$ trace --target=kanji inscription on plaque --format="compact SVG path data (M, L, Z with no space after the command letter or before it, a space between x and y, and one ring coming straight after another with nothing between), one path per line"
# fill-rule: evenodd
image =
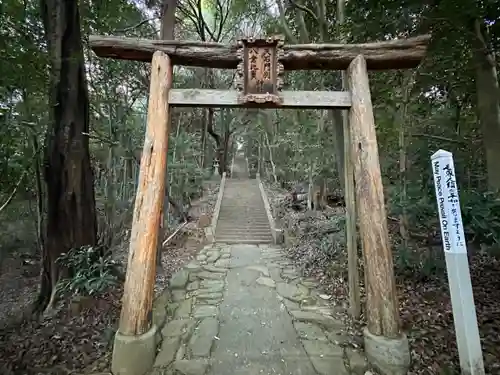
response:
M237 70L238 77L235 85L240 92L239 99L241 103L273 103L277 105L281 104L282 100L280 94L282 86L282 80L283 66L279 61L283 53L281 49L284 39L280 36L255 39L251 38L239 40L239 47L238 54L240 61Z

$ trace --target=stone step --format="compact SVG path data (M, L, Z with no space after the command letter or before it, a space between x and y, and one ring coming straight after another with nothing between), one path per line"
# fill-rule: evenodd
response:
M267 231L269 232L261 232L257 233L247 232L222 232L216 233L216 238L220 238L249 239L254 239L252 238L258 239L262 238L266 239L270 237L272 238L271 232Z
M248 209L246 210L255 209L265 209L264 205L262 201L238 202L240 201L228 202L224 202L224 198L223 200L221 208L222 209Z
M239 228L237 227L248 229L253 229L270 228L270 226L267 220L257 221L234 220L227 221L225 220L219 220L217 224L216 229L219 230L219 228Z
M246 244L268 244L273 242L273 241L272 237L268 238L260 239L245 239L237 238L239 239L233 238L222 238L216 237L215 241L219 243L236 244L241 244L239 243Z
M235 223L221 222L223 223L218 223L216 227L216 230L230 229L236 229L234 230L243 229L248 229L252 230L261 229L270 229L270 226L268 222L264 223L253 223L239 222Z
M255 205L251 207L253 207L264 208L264 204L261 199L249 200L232 200L226 199L225 202L223 197L221 209L222 208L237 208L248 207L247 204L251 204Z
M235 237L239 236L244 237L251 237L256 236L254 237L263 236L268 236L272 235L270 230L256 231L243 231L229 230L225 230L223 231L216 231L216 237L219 236L226 236Z
M231 207L224 207L219 211L219 215L221 213L230 213L234 214L243 212L249 214L267 215L266 214L266 212L264 208L256 207L249 208L241 207L243 208Z
M238 221L251 222L268 222L267 216L265 215L248 215L243 212L236 214L219 214L219 220L234 221L234 220Z
M257 223L237 222L233 222L229 223L225 222L219 222L216 227L217 231L225 229L232 230L239 230L237 229L246 230L266 230L270 229L270 227L269 223Z
M249 229L253 229L270 228L270 226L268 222L253 222L239 221L234 220L230 221L219 221L216 227L216 231L222 228L243 228L247 230Z
M257 221L262 222L268 222L268 219L266 215L251 215L244 212L241 212L237 213L219 213L219 220L237 220L242 219L239 221L253 222Z
M265 207L258 184L256 180L227 180L218 219L215 236L215 241L221 243L242 244L268 244L273 242L273 239Z

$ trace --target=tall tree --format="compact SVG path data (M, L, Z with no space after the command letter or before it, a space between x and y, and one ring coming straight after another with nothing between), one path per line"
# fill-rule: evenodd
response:
M61 270L56 261L59 256L72 248L97 244L97 227L93 181L93 175L90 162L88 133L89 129L89 102L81 37L79 9L77 0L41 0L41 10L50 61L49 96L49 124L46 137L44 174L47 190L47 213L46 244L43 256L43 269L41 291L34 310L39 312L52 305L55 295L56 285L61 276L72 270Z

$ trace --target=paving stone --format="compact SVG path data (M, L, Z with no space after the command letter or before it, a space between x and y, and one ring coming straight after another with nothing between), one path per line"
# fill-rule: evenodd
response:
M290 284L296 284L300 281L300 277L297 275L293 275L287 274L282 273L281 276L283 280Z
M224 283L225 284L223 280L205 279L200 282L200 287L203 288L219 287L224 287Z
M208 250L207 253L208 258L206 259L207 263L213 263L217 261L218 260L220 256L220 252L215 250L210 252Z
M155 305L166 307L171 299L172 297L170 291L171 290L166 289L155 299L154 304Z
M174 375L173 372L173 370L164 368L153 368L151 372L146 375ZM109 375L109 373L105 373L105 375Z
M189 360L178 360L173 363L173 368L179 372L183 375L203 375L208 367L210 361L203 359L193 359Z
M271 268L271 266L269 269L270 275L275 282L282 282L283 280L281 277L281 272L280 268L275 267Z
M315 356L330 357L337 357L335 356L343 357L343 348L339 346L332 344L328 342L316 340L301 340L305 350L309 357Z
M285 283L277 283L276 285L276 289L279 295L290 300L295 302L299 302L307 296L306 294L305 294L298 288L294 285L289 284Z
M214 317L218 315L218 308L217 306L209 305L201 305L195 307L193 314L194 317L197 318Z
M272 288L276 288L276 284L272 278L260 276L256 281L257 284L265 286Z
M202 268L206 271L214 273L221 273L225 274L227 271L228 270L224 268L220 268L213 266L215 265L206 265Z
M181 301L175 312L175 318L189 318L192 308L192 299L187 299L182 301Z
M184 359L187 351L186 344L184 343L182 344L181 344L176 354L175 359L176 360L180 360Z
M311 306L315 306L318 302L315 298L311 296L307 296L306 298L302 299L300 304L302 309L303 310L307 311L307 308Z
M311 340L328 341L328 338L319 326L311 323L297 322L293 322L294 326L300 338L304 340Z
M157 327L162 327L164 324L168 315L167 308L169 302L170 294L164 292L154 301L152 313L152 320L153 324Z
M219 305L222 301L219 299L201 299L196 302L200 305L212 305L216 306Z
M347 375L350 373L346 369L344 365L344 359L342 356L336 357L326 357L314 356L309 358L314 368L319 375L333 375L331 374L340 375Z
M221 273L214 273L206 271L204 271L197 273L196 276L201 279L208 279L219 280L224 278L225 276L225 274Z
M367 361L365 356L358 351L352 350L354 349L347 348L346 353L348 361L348 370L356 375L364 375L367 370L369 369L369 365Z
M191 291L199 289L200 285L199 281L197 280L198 281L193 281L188 284L186 288L187 291Z
M301 293L305 295L309 295L310 293L309 288L308 288L304 286L299 283L295 286L300 290Z
M268 268L264 266L257 265L254 265L246 267L246 269L253 270L261 273L265 276L268 277L270 276Z
M210 257L211 256L218 256L220 255L220 251L218 249L214 248L211 249L206 251L206 255Z
M195 261L191 261L191 262L184 266L184 268L190 271L195 272L201 270L201 266L199 262Z
M345 327L343 323L336 319L326 316L312 312L297 310L289 311L293 318L298 321L305 322L309 322L318 324L328 329L340 329Z
M334 316L335 314L344 312L344 308L339 308L335 306L326 306L310 305L308 306L303 306L302 309L303 311L312 312L328 316Z
M226 269L230 267L230 263L231 263L230 259L220 259L215 262L215 267L222 268L226 268Z
M219 292L210 292L202 293L200 289L196 295L196 298L199 299L203 300L204 299L221 299L223 298L223 294Z
M176 319L167 323L161 332L163 337L168 337L181 336L186 333L191 331L195 324L195 320L191 319Z
M346 344L351 342L351 340L349 336L345 333L341 331L335 330L333 331L326 331L325 334L330 342L337 345L342 346L346 345ZM363 344L363 340L361 338L361 343L359 344Z
M172 299L174 302L178 302L183 300L186 298L186 294L184 290L173 290L172 293Z
M294 310L298 310L300 309L300 305L297 303L282 297L281 301L286 307L288 311Z
M170 317L174 316L176 310L179 304L178 302L172 302L170 303L169 303L166 309L167 316Z
M303 279L301 282L301 284L308 288L315 288L319 285L318 282L313 279Z
M195 290L195 295L205 294L212 293L222 293L224 289L224 285L210 285L212 286L202 287L196 291Z
M163 339L160 350L157 355L155 360L154 367L167 367L174 359L176 355L178 349L180 345L181 338L178 336L174 337L168 337Z
M209 356L214 339L215 336L217 336L219 328L219 322L214 318L205 318L200 322L198 326L193 333L193 334L189 343L189 348L193 357L205 357Z
M327 301L331 299L332 297L332 295L324 294L318 294L318 297L322 300Z

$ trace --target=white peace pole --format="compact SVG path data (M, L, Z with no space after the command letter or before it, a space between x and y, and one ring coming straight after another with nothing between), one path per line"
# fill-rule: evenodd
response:
M451 298L456 336L462 375L485 375L479 332L470 275L468 259L457 187L452 153L443 150L439 150L431 156L431 160L444 250Z

